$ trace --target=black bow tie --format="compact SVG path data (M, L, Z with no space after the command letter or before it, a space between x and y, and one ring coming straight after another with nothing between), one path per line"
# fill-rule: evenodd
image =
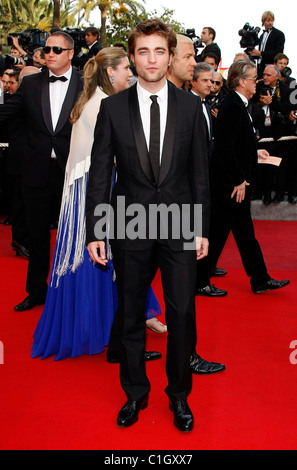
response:
M64 76L53 76L53 75L49 77L49 82L52 83L57 82L55 81L59 80L63 82L67 81L68 79Z
M268 33L273 30L271 29L269 29L265 30L264 28L263 32L265 33L266 32Z

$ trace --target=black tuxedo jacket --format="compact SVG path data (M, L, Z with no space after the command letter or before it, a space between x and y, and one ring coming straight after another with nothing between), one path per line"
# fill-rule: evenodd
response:
M71 111L82 88L82 81L80 73L73 69L73 71L67 92L57 125L55 130L53 130L51 118L49 94L48 71L24 77L21 86L11 99L4 105L0 106L0 122L3 122L9 118L18 115L23 117L25 124L26 139L24 143L23 170L23 178L25 186L34 187L42 187L46 185L48 178L50 167L52 149L54 149L59 164L62 170L65 170L69 149L71 130L71 125L69 121L69 116Z
M209 215L209 181L205 123L200 100L192 94L176 88L172 83L168 82L168 105L167 122L159 177L154 176L150 162L140 114L136 85L102 101L95 130L95 137L92 152L86 203L87 225L87 244L97 239L94 233L94 227L99 218L93 215L96 205L109 202L110 184L110 177L115 155L118 175L116 186L113 191L112 202L116 220L117 214L117 196L125 196L125 207L136 202L145 208L147 215L150 204L164 204L168 207L172 204L203 204L203 236L208 237ZM124 249L141 250L152 246L152 240L130 240L126 238L114 240L114 244ZM182 235L179 240L169 240L172 249L179 250L183 248L183 240Z
M98 40L88 51L87 53L79 57L78 56L74 56L72 60L72 65L79 68L81 70L82 70L84 66L88 61L91 58L97 55L97 54L102 48L102 47Z
M244 103L238 94L234 91L230 91L223 101L218 114L216 132L214 144L214 150L211 163L211 178L212 185L215 191L220 191L230 197L234 187L239 185L246 181L251 183L253 171L257 162L257 142L252 122Z
M220 63L221 59L221 51L219 47L216 43L212 43L208 45L207 45L197 57L197 62L203 62L204 60L205 55L209 54L207 53L211 53L215 54L218 60L218 64Z
M262 59L259 68L259 77L263 77L263 72L266 66L274 63L274 58L278 53L282 53L284 51L285 37L283 32L273 27L271 32L267 40L266 44L265 49L262 53ZM259 49L260 49L263 39L264 33L260 36Z

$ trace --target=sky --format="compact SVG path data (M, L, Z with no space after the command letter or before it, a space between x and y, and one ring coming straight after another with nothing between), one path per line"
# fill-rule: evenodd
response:
M296 0L287 0L283 3L279 0L262 1L256 0L249 0L245 2L234 1L212 0L211 2L194 0L146 0L144 3L147 11L157 10L157 14L161 15L163 11L163 6L175 11L173 18L184 25L186 29L194 28L199 37L204 26L209 26L215 29L217 34L216 41L222 52L222 67L227 68L230 66L236 53L242 51L239 44L240 38L238 32L247 21L253 27L257 26L262 27L261 20L262 13L267 10L273 11L275 18L274 26L284 32L286 39L284 52L290 59L289 65L292 70L292 77L297 78L296 16L297 10L297 4ZM98 25L100 28L100 20Z

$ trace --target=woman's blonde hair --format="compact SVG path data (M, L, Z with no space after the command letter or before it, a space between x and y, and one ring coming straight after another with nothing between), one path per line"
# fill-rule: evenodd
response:
M114 94L114 90L107 72L107 67L117 68L123 58L127 57L127 53L122 48L114 47L105 47L96 56L92 58L85 64L83 72L84 87L70 115L70 121L72 124L78 120L82 112L83 108L92 96L98 86L102 89L105 94L110 95Z

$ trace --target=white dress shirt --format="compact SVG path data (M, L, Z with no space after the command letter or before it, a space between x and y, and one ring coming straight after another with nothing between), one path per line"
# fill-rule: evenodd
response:
M67 81L63 82L59 80L55 82L49 84L49 90L50 106L52 122L53 129L54 131L56 127L60 116L61 111L67 92L71 77L72 73L72 67L70 67L68 71L62 75L67 78ZM53 149L51 158L57 158ZM49 71L49 72L49 77L56 75Z
M141 117L142 121L143 128L148 149L149 149L150 135L150 109L152 102L150 98L152 95L152 93L146 90L137 83L137 91ZM158 96L157 100L160 108L160 163L161 159L162 152L167 119L168 99L168 84L167 80L165 86L157 93L154 94Z

